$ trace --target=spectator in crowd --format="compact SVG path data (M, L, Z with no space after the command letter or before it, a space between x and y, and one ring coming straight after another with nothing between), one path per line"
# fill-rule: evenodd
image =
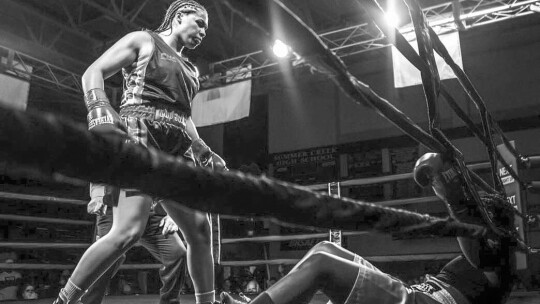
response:
M18 289L22 279L22 275L18 272L11 269L7 269L0 272L0 301L9 300L17 300ZM6 259L3 263L9 264L13 264L15 260L11 259Z
M21 295L22 299L27 300L33 300L38 299L38 294L35 288L32 284L23 284L21 291L22 289Z
M60 287L64 287L66 284L71 274L69 270L65 269L66 270L63 270L60 276L58 284Z
M244 292L248 294L257 294L261 292L260 287L257 281L256 281L254 277L251 277L246 286Z
M231 292L231 281L227 278L222 281L221 287L222 291L229 292Z

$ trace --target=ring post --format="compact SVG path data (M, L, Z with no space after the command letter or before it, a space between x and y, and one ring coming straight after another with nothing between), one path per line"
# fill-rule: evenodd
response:
M499 162L497 162L498 173L506 192L508 202L518 211L523 214L527 211L522 200L522 188L519 182L514 179L503 165ZM516 158L504 144L496 146L503 158L515 173L519 176L519 170L518 161ZM516 250L514 254L515 256L515 266L517 270L522 270L527 269L527 254ZM515 214L514 224L517 232L523 241L526 241L525 228L523 220L524 219ZM515 142L511 140L510 144L515 148Z
M329 241L341 247L342 245L342 235L341 230L337 230L331 229L329 232ZM333 183L328 183L328 194L333 195L340 197L341 197L340 190L340 183L338 182L331 182Z

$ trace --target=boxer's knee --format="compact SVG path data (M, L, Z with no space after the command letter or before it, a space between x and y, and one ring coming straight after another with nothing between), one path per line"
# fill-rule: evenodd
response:
M335 254L338 249L338 245L329 241L321 241L312 248L312 251L313 253L318 252L324 252L332 254Z
M137 227L132 227L128 228L115 230L112 230L106 237L113 245L115 247L120 250L123 250L127 248L131 247L138 242L141 238L144 230Z
M212 234L210 224L208 221L199 221L192 227L190 229L188 233L184 233L184 237L189 246L204 246L206 247L211 246L212 240Z

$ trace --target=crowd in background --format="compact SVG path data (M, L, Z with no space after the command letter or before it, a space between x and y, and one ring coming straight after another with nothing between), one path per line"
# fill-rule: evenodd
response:
M15 270L15 269L6 268L0 270L0 301L13 300L18 300L23 299L28 300L37 299L38 297L37 287L41 280L39 280L24 271ZM11 252L4 254L8 258L2 258L0 262L7 264L14 264L17 260L16 253Z

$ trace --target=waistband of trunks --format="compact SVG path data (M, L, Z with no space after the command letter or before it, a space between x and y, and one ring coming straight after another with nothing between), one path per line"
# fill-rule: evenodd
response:
M159 107L140 105L134 105L130 106L127 106L120 109L120 116L134 116L139 118L143 118L152 121L161 122L176 126L176 127L184 129L186 128L186 123L188 116L184 113L171 109L164 107Z
M452 286L442 281L436 277L431 275L427 275L427 283L432 285L433 286L437 286L448 293L454 299L456 303L461 304L470 304L470 301L458 290Z

